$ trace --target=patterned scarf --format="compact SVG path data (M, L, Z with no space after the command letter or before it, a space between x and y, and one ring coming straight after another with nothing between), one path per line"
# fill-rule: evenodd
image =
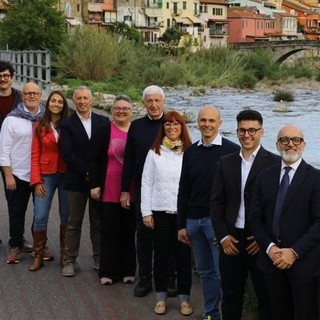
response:
M8 116L12 116L14 117L21 118L32 121L33 122L37 121L41 119L44 113L44 108L40 103L39 106L40 112L34 115L30 112L26 110L23 104L24 103L21 103L9 113Z
M162 143L163 145L172 150L176 152L181 152L183 148L183 143L180 139L175 141L171 141L167 136L164 136Z

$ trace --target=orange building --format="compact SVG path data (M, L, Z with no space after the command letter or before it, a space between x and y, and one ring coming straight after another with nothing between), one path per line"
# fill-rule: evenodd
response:
M264 14L261 14L257 8L241 7L229 7L228 10L229 34L228 43L248 42L252 42L264 40L270 40L270 35L275 33L275 20L269 16Z

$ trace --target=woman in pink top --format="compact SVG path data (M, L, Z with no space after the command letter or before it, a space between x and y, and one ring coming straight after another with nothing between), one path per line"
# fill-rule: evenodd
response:
M102 285L110 285L120 280L126 283L133 283L136 269L135 238L135 215L133 209L123 209L120 203L121 181L124 153L128 130L129 130L132 113L132 102L130 98L124 95L120 95L115 98L112 108L112 113L113 121L109 124L100 128L92 137L90 143L90 167L89 176L91 188L91 195L93 199L101 202L101 242L100 265L99 276Z

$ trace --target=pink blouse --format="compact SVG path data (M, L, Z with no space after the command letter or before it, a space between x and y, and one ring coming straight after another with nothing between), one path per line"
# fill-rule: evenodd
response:
M107 202L120 203L121 185L121 180L123 165L123 161L126 142L127 136L127 132L120 130L112 121L111 126L110 141L108 151L107 149L108 165L106 172L106 176L104 190L102 197L102 202Z

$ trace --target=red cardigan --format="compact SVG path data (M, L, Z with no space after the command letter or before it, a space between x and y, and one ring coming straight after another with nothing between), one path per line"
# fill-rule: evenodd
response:
M31 154L31 165L30 186L34 186L34 185L39 183L43 183L41 176L41 174L54 174L58 172L63 173L66 171L66 165L61 156L59 149L58 144L55 138L53 131L46 132L43 127L42 132L40 139L36 132L36 127L37 129L39 123L36 123L34 127L33 132Z

